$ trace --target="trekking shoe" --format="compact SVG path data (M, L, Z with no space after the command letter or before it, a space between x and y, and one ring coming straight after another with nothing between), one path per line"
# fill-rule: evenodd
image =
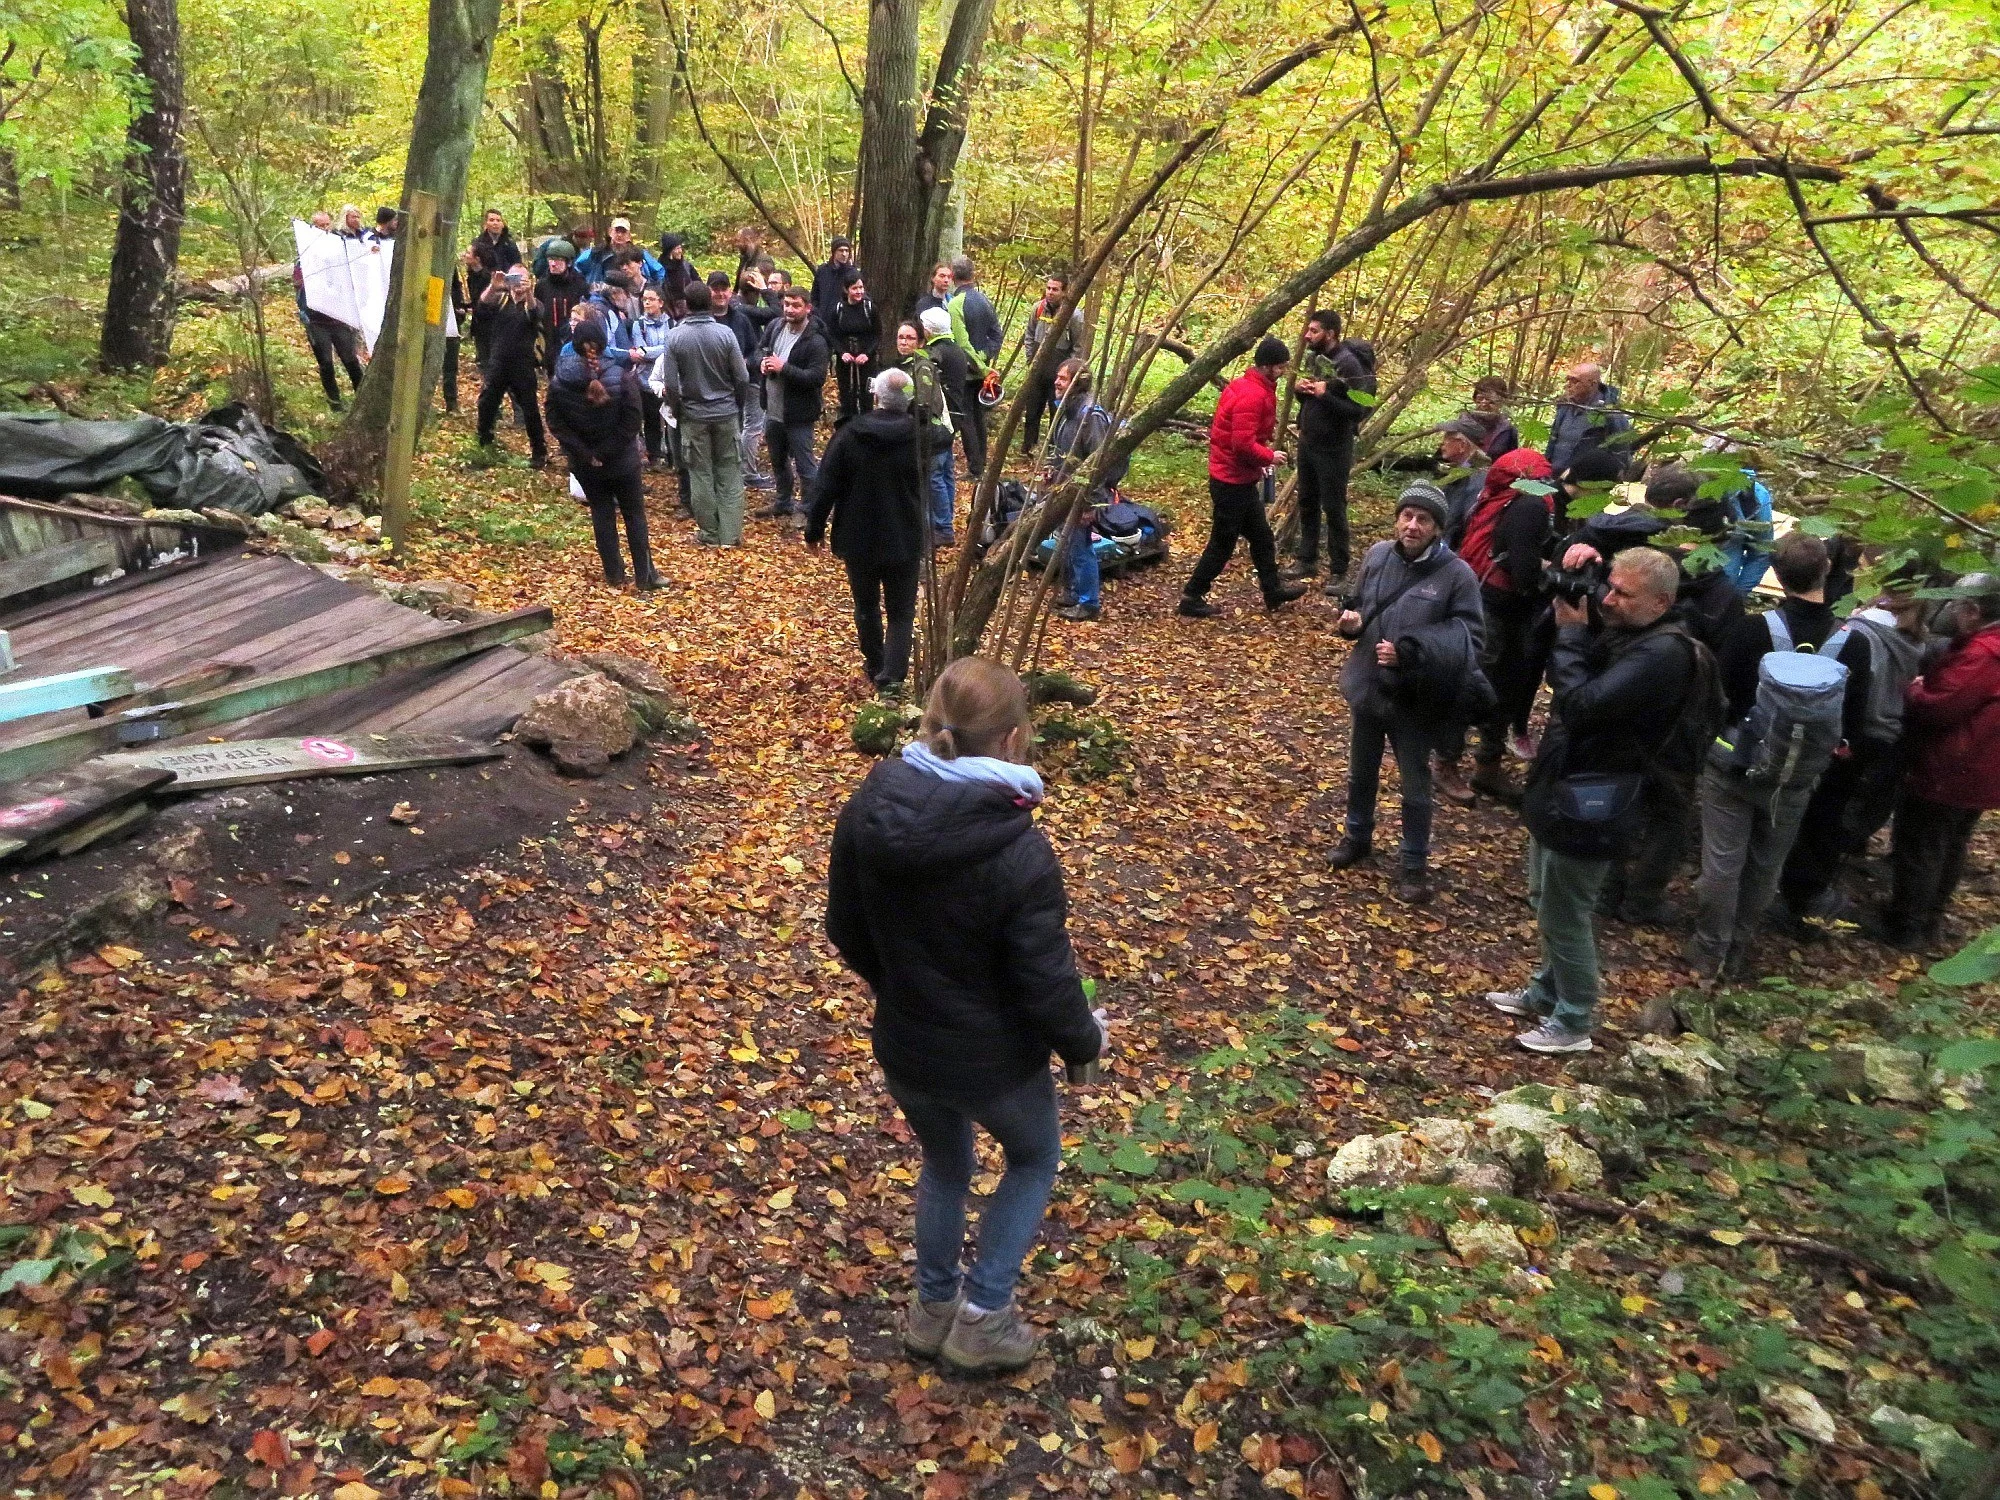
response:
M550 461L548 453L532 454L529 462L532 470L545 470L548 466Z
M637 587L640 592L650 592L664 589L667 585L667 580L655 570L639 580Z
M755 513L757 517L767 519L787 517L794 513L794 507L788 504L775 504L758 509Z
M913 1294L904 1312L901 1335L903 1346L910 1354L923 1358L936 1358L957 1317L963 1301L962 1295L945 1302L931 1302Z
M1100 617L1100 607L1074 604L1055 611L1058 618L1078 622L1096 622Z
M1400 873L1393 887L1394 893L1398 900L1410 905L1426 905L1435 898L1436 892L1426 867L1406 867Z
M1470 779L1470 787L1476 792L1482 792L1499 800L1510 802L1518 802L1522 795L1520 789L1512 783L1501 763L1481 761L1477 763L1473 774Z
M1515 758L1525 762L1532 762L1538 752L1538 742L1526 733L1515 733L1509 737L1508 748Z
M1636 902L1628 898L1620 904L1617 914L1619 920L1631 926L1654 928L1665 928L1673 925L1675 918L1674 910L1666 901Z
M1724 967L1724 954L1713 951L1697 937L1691 937L1683 950L1684 960L1694 972L1698 980L1705 984L1714 982L1720 978Z
M1178 605L1177 612L1180 616L1192 618L1210 618L1220 613L1219 608L1202 597L1184 594Z
M900 680L881 681L877 685L877 697L883 701L893 703L901 700L904 694L905 684Z
M1537 1014L1528 1001L1529 990L1524 989L1502 992L1486 992L1484 999L1487 1004L1502 1014L1520 1017L1532 1017Z
M1337 870L1348 868L1368 858L1372 852L1369 842L1344 836L1328 855L1328 863L1331 868Z
M1439 793L1448 800L1461 805L1470 805L1476 801L1476 793L1467 780L1462 759L1447 760L1436 756L1433 767L1434 783Z
M1297 562L1281 571L1281 577L1290 580L1303 580L1317 577L1319 570L1317 562Z
M1517 1043L1524 1049L1543 1054L1559 1054L1587 1052L1593 1050L1593 1041L1589 1033L1574 1033L1561 1029L1550 1021L1530 1031L1517 1035Z
M1337 599L1342 598L1346 591L1346 582L1344 576L1330 577L1322 587L1322 593L1327 597Z
M1276 592L1265 596L1265 604L1267 611L1274 611L1304 596L1308 590L1303 583L1282 584Z
M938 1351L944 1362L960 1374L973 1375L1013 1372L1026 1367L1035 1356L1038 1340L1032 1329L1020 1318L1016 1304L1010 1303L1007 1307L975 1316L962 1304Z

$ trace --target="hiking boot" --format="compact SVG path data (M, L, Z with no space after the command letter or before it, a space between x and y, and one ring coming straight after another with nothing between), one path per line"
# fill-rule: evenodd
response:
M1482 792L1499 800L1518 803L1522 794L1519 788L1511 782L1502 764L1497 761L1479 761L1470 780L1470 787L1476 792Z
M754 513L758 518L771 519L787 517L794 514L794 507L790 504L783 504L775 503L769 506L760 508Z
M638 581L637 587L640 592L649 592L661 590L667 587L667 580L656 571L652 571Z
M1402 869L1394 884L1393 891L1398 900L1411 905L1426 905L1435 898L1436 892L1426 866L1410 866Z
M1330 868L1337 870L1348 868L1368 858L1372 852L1370 842L1345 836L1327 856Z
M1721 977L1725 955L1710 948L1698 936L1690 938L1683 951L1684 960L1703 984L1713 983Z
M1675 924L1675 910L1664 900L1638 901L1628 898L1620 904L1617 913L1618 919L1630 926L1653 928L1667 928Z
M1543 1054L1559 1054L1587 1052L1593 1050L1593 1041L1589 1033L1573 1033L1556 1026L1552 1020L1530 1031L1517 1035L1516 1041L1524 1049Z
M1436 756L1433 767L1433 780L1438 792L1449 801L1462 805L1470 805L1476 801L1476 793L1467 780L1462 758L1449 760Z
M938 1350L945 1363L960 1374L973 1375L1013 1372L1026 1367L1035 1356L1038 1340L1032 1329L1020 1318L1016 1304L1010 1303L1007 1307L975 1316L963 1303Z
M1499 992L1487 992L1484 996L1485 1003L1502 1014L1520 1017L1532 1017L1537 1014L1528 1000L1529 990L1524 988L1515 991Z
M1079 622L1094 622L1100 618L1100 608L1096 606L1088 606L1080 604L1074 604L1055 611L1057 617L1064 620Z
M531 469L538 470L543 470L547 468L550 462L549 455L545 452L531 455L530 462Z
M1274 611L1304 596L1308 590L1303 583L1281 584L1275 592L1265 596L1265 606L1268 611Z
M932 1302L913 1295L904 1312L901 1335L903 1346L910 1354L923 1358L936 1358L957 1317L963 1301L962 1295L944 1302Z
M1329 578L1322 588L1322 593L1327 597L1337 599L1344 597L1346 590L1346 583L1344 575L1337 575Z
M1301 561L1283 569L1280 576L1287 580L1297 581L1317 577L1320 570L1316 561Z
M1192 618L1210 618L1220 613L1219 608L1202 597L1184 594L1179 603L1177 612L1180 616Z

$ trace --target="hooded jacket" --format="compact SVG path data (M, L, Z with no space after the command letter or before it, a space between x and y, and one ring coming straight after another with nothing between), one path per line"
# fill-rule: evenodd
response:
M1912 683L1905 696L1905 724L1913 749L1909 788L1924 800L1961 809L2000 809L2000 623L1994 623L1949 649L1938 665Z
M1436 625L1455 621L1468 632L1474 664L1483 640L1484 621L1477 582L1465 562L1439 540L1414 560L1406 558L1394 541L1377 542L1365 556L1349 605L1367 621L1361 635L1354 639L1341 674L1340 689L1353 711L1387 718L1398 710L1390 694L1390 670L1375 661L1375 646L1383 640L1394 641Z
M1336 343L1330 353L1322 354L1308 346L1297 373L1298 378L1317 380L1328 373L1327 391L1320 397L1297 391L1299 441L1302 446L1325 447L1350 439L1372 409L1350 399L1350 390L1373 395L1377 390L1376 355L1370 342L1345 338Z
M827 336L817 317L809 316L787 355L785 364L774 378L753 372L753 378L777 381L782 400L779 410L770 408L767 396L767 417L782 424L816 423L822 412L824 388L831 356ZM771 321L762 332L756 354L756 364L775 353L777 334L787 326L782 318Z
M1048 1065L1051 1050L1078 1064L1098 1058L1101 1037L1081 986L1066 928L1066 899L1060 867L1026 800L994 784L944 780L897 757L880 761L844 807L835 829L830 860L827 927L832 944L875 993L873 1051L887 1074L935 1097L972 1106L1016 1089Z
M1276 459L1270 444L1276 421L1275 379L1271 369L1255 365L1227 385L1218 399L1209 437L1208 474L1218 482L1241 485L1256 484Z
M806 541L817 546L831 518L833 553L844 560L891 566L915 563L924 553L924 477L918 463L916 417L879 408L857 415L838 429L822 457L807 518Z
M545 400L549 429L562 448L574 471L607 479L621 476L638 468L641 457L638 439L642 424L639 376L603 360L598 379L612 399L601 405L590 402L586 391L591 377L580 356L571 353L560 357Z
M662 236L660 243L659 278L670 302L678 295L683 294L687 285L703 278L698 268L686 254L685 236L668 232ZM671 252L676 248L682 249L682 256L676 259Z
M1515 480L1526 479L1548 482L1552 473L1548 461L1531 449L1516 449L1495 461L1487 470L1480 495L1464 528L1462 555L1482 586L1502 596L1534 596L1541 587L1540 555L1553 513L1553 495L1522 494L1513 488Z

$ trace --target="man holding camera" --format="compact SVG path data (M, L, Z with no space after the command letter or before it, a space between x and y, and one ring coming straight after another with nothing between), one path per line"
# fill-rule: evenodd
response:
M1670 616L1680 579L1676 560L1660 550L1640 546L1617 554L1598 606L1603 625L1593 629L1588 601L1558 596L1553 606L1559 634L1547 669L1553 700L1549 724L1530 772L1523 812L1529 832L1529 895L1536 912L1542 963L1525 989L1487 994L1487 1002L1505 1015L1535 1018L1539 1024L1516 1038L1526 1050L1547 1054L1590 1051L1601 984L1592 921L1598 895L1615 861L1631 840L1645 770L1675 733L1696 675L1696 644Z
M1354 400L1355 393L1371 399L1377 389L1373 346L1363 341L1342 339L1340 314L1327 308L1312 312L1305 333L1305 350L1292 387L1299 400L1297 493L1300 534L1295 577L1308 578L1317 575L1322 516L1325 522L1329 578L1324 592L1335 597L1343 591L1350 561L1348 486L1357 432L1371 405Z

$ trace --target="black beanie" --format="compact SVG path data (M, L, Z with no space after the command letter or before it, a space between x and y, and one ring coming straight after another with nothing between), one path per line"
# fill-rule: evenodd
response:
M1257 346L1254 357L1254 364L1259 367L1275 367L1289 363L1291 356L1290 348L1282 341L1274 337L1266 336Z

